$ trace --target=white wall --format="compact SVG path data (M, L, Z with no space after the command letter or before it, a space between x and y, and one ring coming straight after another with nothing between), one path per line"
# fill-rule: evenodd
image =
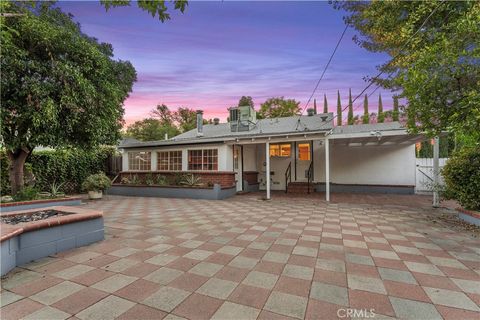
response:
M406 146L402 145L388 146L367 146L351 147L339 145L335 145L330 143L330 179L331 183L348 184L393 185L415 185L415 172L416 168L415 155L415 145L410 145ZM325 171L324 146L317 146L314 150L314 160L315 182L325 182Z
M244 145L243 148L243 162L244 160L243 167L243 171L258 171L257 153L257 149L256 145Z

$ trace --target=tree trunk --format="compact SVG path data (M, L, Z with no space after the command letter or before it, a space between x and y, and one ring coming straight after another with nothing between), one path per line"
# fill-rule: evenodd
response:
M16 194L19 191L24 188L24 165L27 158L31 151L26 148L21 148L23 149L18 149L14 151L8 150L7 155L10 161L9 166L9 178L11 187L11 191L12 195Z

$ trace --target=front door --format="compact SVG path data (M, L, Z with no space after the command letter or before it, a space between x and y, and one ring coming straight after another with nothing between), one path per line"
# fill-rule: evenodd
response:
M235 175L236 184L236 188L237 192L242 191L243 191L243 179L242 175L243 171L242 166L243 166L242 161L242 156L243 148L242 146L234 145L233 148L233 164Z
M296 181L301 182L308 182L307 173L308 169L311 162L311 148L312 146L310 142L297 142L296 147L295 153L296 161ZM295 179L292 175L293 180Z

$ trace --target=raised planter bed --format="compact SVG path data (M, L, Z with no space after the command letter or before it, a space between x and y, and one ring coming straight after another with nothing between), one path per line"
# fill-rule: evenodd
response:
M465 208L457 208L457 210L459 213L459 218L471 224L473 224L480 227L480 212L473 211L464 209Z
M227 198L236 194L236 186L226 187L222 187L218 184L216 184L212 187L200 187L178 186L160 186L134 185L114 184L107 190L107 194L114 195L133 196L154 197L184 198L218 200Z
M27 201L17 202L12 202L0 203L0 208L1 212L8 212L15 211L32 209L49 207L54 206L74 206L81 205L81 198L77 197L63 197L65 198L49 199L44 199Z
M17 266L63 251L87 245L104 239L104 233L103 212L67 206L54 206L40 209L35 209L16 211L6 213L2 211L0 224L1 232L1 276L5 275L9 271Z

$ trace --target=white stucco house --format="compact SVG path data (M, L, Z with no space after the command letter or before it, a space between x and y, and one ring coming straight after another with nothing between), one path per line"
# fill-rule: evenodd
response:
M217 119L213 124L204 125L201 111L197 111L197 128L167 140L142 142L133 140L124 141L119 147L123 155L123 173L142 173L149 172L167 174L178 172L192 172L211 183L219 184L223 189L230 189L234 192L243 192L265 190L266 198L270 198L270 190L283 190L287 192L325 192L327 202L330 197L330 192L355 192L414 193L415 183L415 143L426 137L409 134L403 126L397 122L343 126L334 126L334 117L332 113L322 114L312 114L282 118L257 120L255 110L248 106L230 108L230 122L221 124Z

